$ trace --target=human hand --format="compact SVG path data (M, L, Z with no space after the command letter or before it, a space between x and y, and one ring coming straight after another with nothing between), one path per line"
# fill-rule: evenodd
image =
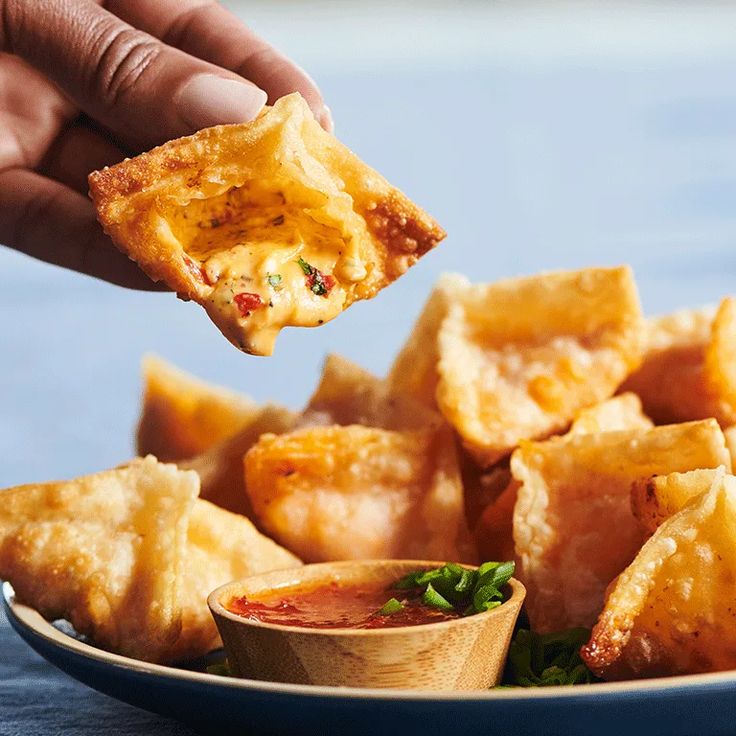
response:
M268 45L214 0L31 0L0 0L0 242L34 257L132 288L158 288L135 265L115 249L96 221L93 207L87 196L87 173L171 139L186 135L206 126L252 120L265 104L295 90L302 94L324 127L331 130L331 117L314 82L297 66Z

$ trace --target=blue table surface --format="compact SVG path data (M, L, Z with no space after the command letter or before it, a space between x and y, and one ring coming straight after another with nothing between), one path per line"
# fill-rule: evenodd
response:
M179 303L172 294L137 294L73 275L0 248L0 486L67 477L111 466L132 455L132 430L138 409L140 356L151 350L210 380L229 384L260 399L275 398L296 407L307 398L325 352L337 351L381 373L406 335L433 281L443 271L462 271L477 281L547 269L627 262L635 268L645 309L650 313L713 301L732 290L736 261L736 105L736 56L729 60L678 63L676 59L637 64L524 69L484 63L443 70L324 71L318 75L344 141L436 216L450 234L446 242L374 301L357 305L320 330L286 330L270 360L245 357L229 346L196 305ZM183 734L189 730L100 696L56 672L22 644L3 619L0 623L0 734L68 733ZM453 101L437 108L436 99Z

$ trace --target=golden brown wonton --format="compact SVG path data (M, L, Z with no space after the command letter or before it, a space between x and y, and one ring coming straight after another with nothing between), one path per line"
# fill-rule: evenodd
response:
M492 502L487 505L474 528L474 534L481 559L515 559L513 536L513 516L519 483L511 477L510 473L503 492ZM629 393L618 396L582 410L577 416L566 435L552 439L556 441L562 441L575 435L632 429L647 429L653 426L650 420L642 414L640 401L636 395Z
M436 407L436 391L438 380L437 365L439 361L439 348L437 339L440 327L455 296L472 286L466 277L456 274L444 274L437 281L414 326L407 341L395 359L389 372L387 379L393 391L411 396L432 408Z
M205 599L214 588L236 578L300 564L298 558L258 532L249 521L197 498L198 480L196 473L183 471L148 456L116 469L64 482L22 486L0 492L0 576L13 584L18 599L36 608L48 618L65 618L100 646L135 658L153 661L169 661L203 655L220 643Z
M287 409L274 405L265 405L256 412L250 422L234 435L219 442L195 457L178 462L181 468L195 470L201 478L201 497L222 508L255 519L245 487L243 471L243 456L259 439L262 434L269 433L279 434L290 430L294 422L294 414Z
M154 280L162 280L184 298L199 302L226 337L244 352L269 356L282 326L317 326L334 318L356 300L371 298L402 274L446 235L437 223L320 126L299 94L292 94L280 99L252 122L206 129L90 175L90 191L103 227L117 245Z
M729 450L730 456L731 454L732 467L736 467L736 426L731 426L723 429L724 436L726 440L726 444Z
M448 429L404 431L400 432L353 425L306 428L279 436L265 435L247 454L245 460L246 487L259 522L278 541L307 561L373 558L405 558L470 561L475 557L464 520L462 486L458 470L453 437Z
M643 365L624 383L624 389L633 391L641 397L646 413L659 423L683 421L714 417L725 427L736 423L736 301L726 297L717 309L683 310L647 321L647 345Z
M714 419L697 422L638 430L572 436L562 441L524 442L512 456L511 467L515 479L521 483L513 519L515 547L521 562L520 578L527 587L526 605L532 627L543 632L593 624L603 605L606 586L632 561L646 536L630 510L630 489L635 480L653 475L703 468L730 467L730 459L722 433Z
M263 409L250 397L205 382L192 376L157 356L149 355L142 360L142 369L144 386L142 408L137 430L137 453L142 456L153 454L161 461L175 461L195 456L221 441L232 436L255 419ZM287 409L279 409L286 415Z
M166 661L181 660L200 656L222 645L216 627L206 603L209 593L225 583L252 575L277 569L284 569L301 565L300 559L258 532L251 522L239 515L227 512L199 498L194 506L189 524L186 562L179 599L182 613L182 630L177 642L166 654Z
M654 426L651 420L643 414L641 402L637 395L630 392L626 392L580 411L573 422L565 437L581 434L587 434L632 429L648 429Z
M581 409L608 398L631 371L638 366L641 354L642 320L633 274L627 267L548 273L470 287L457 293L440 328L437 399L441 411L460 434L466 447L482 465L490 465L510 453L521 440L545 437L564 429Z
M331 354L325 360L319 385L310 399L298 422L299 426L360 424L366 426L392 430L425 429L439 426L442 422L441 416L411 397L395 389L386 381L380 379L364 369L339 355Z
M720 471L715 469L699 469L680 473L676 472L665 475L657 475L635 481L631 490L631 504L632 512L647 533L652 534L663 521L678 512L693 498L709 489Z
M140 659L159 662L178 640L181 628L180 592L186 552L188 521L199 488L196 473L179 471L174 465L162 465L151 456L144 461L70 481L21 486L0 492L0 577L12 583L19 600L39 610L46 618L67 618L79 633L89 636L101 647Z
M736 573L736 478L719 472L704 492L692 499L682 510L663 522L614 584L589 642L582 650L582 655L589 668L598 675L611 680L628 678L718 671L736 668L736 596L734 592Z

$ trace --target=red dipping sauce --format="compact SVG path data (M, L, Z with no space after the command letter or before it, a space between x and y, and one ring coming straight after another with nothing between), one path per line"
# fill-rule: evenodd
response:
M225 607L231 612L247 619L267 623L306 628L333 629L339 628L368 629L388 628L419 625L440 622L459 618L461 614L455 611L446 611L426 605L421 600L422 590L398 590L379 583L342 583L332 582L315 587L295 587L278 590L254 597L243 596L232 599ZM402 609L390 614L377 613L393 597L403 604Z

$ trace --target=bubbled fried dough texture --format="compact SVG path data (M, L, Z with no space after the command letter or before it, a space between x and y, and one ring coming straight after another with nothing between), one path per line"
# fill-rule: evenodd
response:
M353 425L307 428L279 436L265 434L245 457L246 488L260 525L279 542L309 562L355 559L425 558L474 562L475 554L464 519L462 487L452 433L448 429L407 431L393 431Z
M166 661L175 661L201 656L221 645L217 629L206 603L209 593L228 582L261 573L300 566L300 559L259 532L252 523L238 514L230 513L199 498L193 508L189 524L185 567L179 597L181 612L181 632L176 642L165 654Z
M736 603L733 598L736 568L736 478L720 472L716 479L701 486L703 492L695 497L678 513L664 521L612 587L604 609L593 630L590 641L581 651L584 661L593 672L607 680L686 674L728 670L736 667Z
M692 310L681 310L671 314L647 320L645 357L641 367L626 380L624 388L639 394L646 411L658 424L715 417L724 428L736 422L736 300L727 298L722 300L717 310L709 307Z
M200 302L230 341L250 353L269 354L278 328L288 325L315 326L331 319L357 299L368 299L402 274L446 235L436 222L317 124L303 99L297 93L283 98L251 123L210 128L90 175L90 190L101 224L119 248L137 262L153 280L162 280L183 297ZM250 285L245 291L257 293L266 307L245 316L217 290L247 264L237 278ZM300 256L336 281L327 294L311 293L295 263ZM275 267L285 278L277 285L265 284Z
M190 375L157 356L147 354L142 361L143 391L141 411L136 434L137 453L141 456L153 454L162 462L176 461L198 455L217 443L230 437L254 421L262 409L252 398L230 390L209 384Z
M179 471L174 465L163 465L150 457L120 468L65 482L22 486L3 491L0 507L0 577L11 582L20 601L35 608L48 619L66 618L78 632L90 637L98 646L132 657L150 661L161 661L180 636L182 615L179 600L186 551L188 519L198 491L197 474Z
M606 587L633 559L647 535L631 512L630 489L635 480L653 475L730 465L723 435L714 419L649 429L574 435L562 441L554 439L543 442L525 442L512 456L511 467L514 478L521 483L513 519L514 542L521 564L520 578L528 588L527 608L532 628L545 632L593 624L604 603Z
M438 330L439 351L437 401L441 411L462 437L463 443L479 464L488 467L512 452L521 440L543 438L565 429L579 411L611 396L626 376L640 364L644 323L631 269L620 267L558 272L471 286L458 291Z

